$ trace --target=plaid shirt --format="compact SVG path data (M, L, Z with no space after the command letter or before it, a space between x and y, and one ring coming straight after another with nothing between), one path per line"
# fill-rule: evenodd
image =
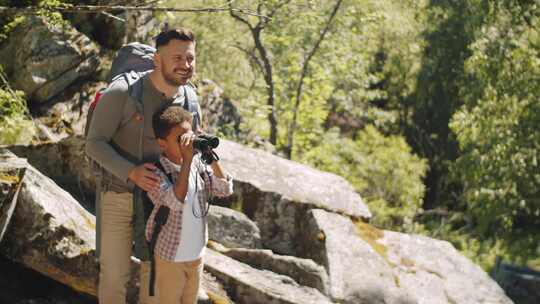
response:
M179 174L181 166L173 163L162 155L159 160L167 173L157 169L160 180L160 186L157 190L148 192L148 196L155 206L146 224L146 239L150 240L154 227L154 218L159 206L164 205L170 208L169 216L158 237L155 250L155 254L161 258L168 261L174 261L181 240L182 222L182 218L184 203L176 198L173 188ZM210 167L202 162L197 154L193 159L189 176L190 179L197 177L197 192L195 196L199 202L193 202L198 204L203 211L210 195L222 197L231 195L233 192L233 185L231 176L227 175L226 179L216 177L213 173ZM166 174L170 175L173 180L169 180ZM206 228L206 216L203 220ZM188 193L196 189L188 189ZM193 187L191 181L188 187ZM187 193L185 198L188 199Z

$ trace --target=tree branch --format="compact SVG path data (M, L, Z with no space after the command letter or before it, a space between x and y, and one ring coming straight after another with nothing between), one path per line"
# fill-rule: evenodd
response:
M245 19L239 16L231 10L230 13L233 18L247 25L251 33L255 47L259 57L257 61L260 65L263 76L266 84L267 96L267 104L270 109L270 113L268 114L268 118L270 129L269 142L276 146L277 141L277 119L275 103L275 90L274 86L272 66L270 58L261 38L261 33L264 27L263 19L259 17L259 22L254 26ZM259 2L257 9L262 11L262 2ZM231 3L228 8L232 9ZM253 56L258 57L254 53ZM285 2L291 1L290 0L286 0Z
M100 13L108 17L121 22L125 23L126 21L126 20L120 17L114 15L110 13L103 11Z
M255 62L256 66L260 69L261 73L264 74L264 69L263 65L260 61L258 57L255 55L253 51L250 51L244 48L240 45L238 44L236 44L232 46L238 49L247 55L251 60Z
M263 23L263 27L267 25L267 24L273 17L278 10L284 6L291 2L291 0L285 0L275 5L267 16L268 18L261 20L264 24ZM263 14L259 11L258 12L259 14Z
M281 2L280 2L273 7L268 15L266 15L265 14L266 18L259 18L259 20L254 29L261 30L266 27L268 23L273 17L280 8L291 2L291 0L285 0ZM262 6L263 1L259 1L258 5L256 10L259 15L263 15L262 10L263 4Z
M233 9L232 3L229 3L229 5L228 9L231 16L232 17L242 23L243 23L248 26L248 27L252 32L254 28L253 27L249 21L241 17L236 13L236 9L234 7Z
M28 7L12 7L0 6L0 13L14 14L18 13L23 14L37 14L44 11L68 13L98 13L116 11L141 11L164 12L183 12L206 13L212 13L230 11L234 12L237 14L253 15L264 19L269 17L258 14L250 10L242 8L222 7L194 8L157 7L147 6L132 6L110 5L78 5L74 6L66 5L65 6L47 7L30 6Z
M321 31L318 39L311 50L308 54L304 61L302 65L302 70L300 78L297 86L295 104L293 110L293 118L291 124L288 129L287 134L287 145L285 149L286 156L290 159L292 155L294 130L295 130L297 126L297 121L298 111L303 93L304 80L308 73L309 64L311 60L319 49L321 44L331 27L332 22L338 11L341 5L343 0L338 0L334 6L330 16L327 21L322 31Z

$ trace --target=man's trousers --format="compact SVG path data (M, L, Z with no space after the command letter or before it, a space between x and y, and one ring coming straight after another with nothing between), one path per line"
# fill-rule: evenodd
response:
M100 258L99 256L100 268L98 292L99 304L126 304L126 290L127 284L130 278L130 261L132 253L133 243L133 198L131 193L117 193L112 191L108 191L102 194L100 202L101 223ZM141 262L140 279L139 304L158 304L157 298L153 297L149 297L149 291L148 286L149 282L150 266L149 262Z

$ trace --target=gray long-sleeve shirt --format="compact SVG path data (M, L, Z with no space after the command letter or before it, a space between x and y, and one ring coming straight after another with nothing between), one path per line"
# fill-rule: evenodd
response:
M143 81L143 92L142 96L143 112L142 114L135 101L128 93L128 86L125 80L121 78L111 84L101 97L94 111L87 137L86 153L108 171L113 177L108 189L117 192L131 192L134 186L128 179L129 171L143 162L153 162L158 160L160 151L154 135L152 124L152 117L160 108L173 101L183 103L186 98L168 98L154 87L147 74L139 81ZM143 129L143 146L142 160L139 156L139 142L141 134ZM183 90L179 88L179 95L183 94Z

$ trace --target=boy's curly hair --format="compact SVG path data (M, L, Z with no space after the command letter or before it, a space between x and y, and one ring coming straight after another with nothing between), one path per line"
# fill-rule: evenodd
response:
M192 114L184 109L180 106L174 105L169 106L165 107L154 114L152 118L152 124L156 138L165 139L169 134L171 129L176 126L183 122L187 121L191 124L193 118Z

